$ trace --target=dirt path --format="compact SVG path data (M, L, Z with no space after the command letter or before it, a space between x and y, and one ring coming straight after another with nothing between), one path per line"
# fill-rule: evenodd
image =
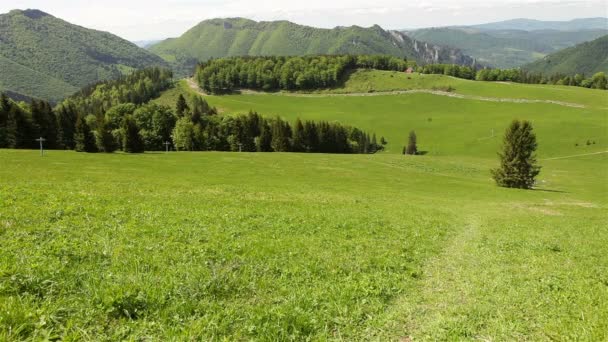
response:
M597 155L601 154L608 153L608 151L602 151L600 152L590 153L574 155L558 157L543 159L541 160L554 160L565 159L583 156Z
M426 89L416 89L412 90L407 90L367 93L346 93L342 94L336 93L319 94L309 93L287 93L283 92L271 93L260 92L251 90L241 90L240 93L244 95L275 96L301 97L310 98L337 97L354 97L377 96L412 94L422 93L455 98L483 101L494 102L521 103L543 103L552 104L575 108L585 108L585 106L580 104L560 101L548 100L523 99L507 98L498 98L459 94L450 92ZM193 79L188 79L187 82L190 88L202 95L208 95L200 89Z

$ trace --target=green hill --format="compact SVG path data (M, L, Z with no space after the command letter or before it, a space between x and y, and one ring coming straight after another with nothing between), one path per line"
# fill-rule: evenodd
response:
M0 90L32 97L55 101L71 94L78 89L97 81L114 78L133 69L155 65L162 66L166 64L163 60L129 42L109 33L87 29L69 23L38 10L14 10L8 13L0 15L0 65L2 65L2 77L0 81Z
M333 29L322 29L298 25L287 21L259 22L241 18L232 19L215 19L202 22L178 38L166 40L151 47L150 50L175 65L179 74L192 74L196 61L229 56L300 55L329 54L384 54L411 59L420 62L441 62L470 65L475 61L454 48L446 48L416 41L397 31L387 31L378 26L368 28L356 27L337 27Z
M536 61L546 55L577 44L595 39L604 35L608 34L608 28L571 31L547 30L538 30L530 31L509 29L493 30L488 30L475 27L467 27L465 28L432 28L413 31L406 33L416 39L440 45L457 47L467 54L475 58L482 63L501 68L512 68Z
M553 74L557 73L569 75L580 74L591 75L597 72L604 72L608 73L608 34L593 41L580 44L576 46L562 50L553 54L547 56L541 60L527 65L522 68L534 72L540 72L544 74Z
M524 30L528 31L539 30L558 30L565 31L582 30L605 29L608 27L608 18L602 17L597 17L595 18L581 18L568 21L545 21L521 18L497 22L470 26L475 28L487 30Z

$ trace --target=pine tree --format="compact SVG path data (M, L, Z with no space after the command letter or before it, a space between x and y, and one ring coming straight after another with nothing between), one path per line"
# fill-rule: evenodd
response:
M381 145L385 146L388 143L384 137L381 137L380 141Z
M305 139L304 146L306 152L319 152L319 141L317 125L312 121L306 121L304 124L304 135Z
M272 140L271 144L272 148L275 152L289 152L290 148L291 129L288 123L279 118L278 118L273 121L272 126Z
M507 129L503 141L503 151L499 153L500 159L500 167L491 171L494 179L499 186L512 188L531 189L534 185L536 176L540 173L540 166L537 166L536 162L535 152L537 148L536 136L533 132L531 122L514 120Z
M5 148L9 147L8 142L8 133L9 113L11 105L7 96L3 92L0 95L0 148Z
M305 152L305 145L304 126L301 120L298 118L294 126L293 135L293 139L292 148L294 152Z
M110 126L109 122L105 119L104 115L100 115L98 119L97 130L95 135L96 139L96 146L100 152L111 153L117 150L117 145Z
M95 142L95 137L91 131L89 126L84 118L79 114L76 121L74 137L75 143L75 150L78 152L86 152L90 153L97 152L97 148Z
M144 153L144 145L143 141L139 132L139 128L136 123L134 119L129 115L124 118L122 126L124 136L123 143L123 151L129 153Z
M182 94L180 94L177 101L176 106L176 115L180 118L184 116L189 109L188 105L186 101L186 100Z
M74 137L75 131L75 124L77 120L77 114L75 109L73 105L68 104L64 104L59 107L57 111L58 133L58 143L59 147L66 149L75 149L75 141Z
M45 146L50 149L54 149L57 148L57 135L58 137L57 119L49 103L42 101L33 100L30 105L33 133L38 137L42 137L46 139Z
M378 147L377 140L375 132L372 137L371 143L370 146L370 152L372 153L376 153L378 151Z
M409 134L408 140L408 144L406 150L406 154L411 155L415 155L418 153L417 146L417 137L415 131L411 131Z
M272 152L272 130L269 124L264 120L261 130L260 136L256 138L256 148L258 152Z

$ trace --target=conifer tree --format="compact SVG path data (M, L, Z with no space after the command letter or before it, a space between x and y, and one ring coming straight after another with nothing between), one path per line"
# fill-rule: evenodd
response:
M256 148L258 152L272 152L272 130L269 124L265 120L262 124L260 136L256 138Z
M292 148L294 152L305 152L305 145L304 126L301 120L298 118L294 126Z
M8 115L6 125L6 147L11 148L18 148L22 147L21 142L23 138L21 131L23 128L23 123L24 121L22 112L18 106L14 104L11 104L8 110Z
M177 101L176 106L176 115L180 118L184 116L189 109L188 105L186 101L186 100L182 94L180 94Z
M84 118L79 114L76 121L74 137L75 143L75 150L78 152L86 152L90 153L97 152L97 148L95 142L95 137L91 131L89 126Z
M8 144L8 131L9 113L11 105L7 96L3 92L0 95L0 148L5 148L9 147Z
M312 121L306 121L304 125L304 135L305 139L304 146L306 152L319 152L319 138L318 134L317 125Z
M272 140L271 144L272 148L275 152L287 152L290 150L290 146L291 130L288 123L277 117L272 124Z
M503 151L499 153L500 161L500 168L492 170L492 175L494 179L499 186L512 188L531 189L534 185L536 176L540 173L540 166L537 165L535 154L537 147L536 136L533 132L531 122L514 120L507 129L503 141Z
M77 114L75 109L72 105L68 104L64 104L59 107L57 111L58 134L58 147L66 149L75 149L75 141L74 137L75 131L75 124L77 120Z
M116 151L117 147L115 139L112 133L111 127L108 121L106 120L104 114L99 116L97 126L97 130L95 135L96 139L96 146L100 152L111 153Z
M134 119L129 115L123 119L122 129L124 134L123 145L123 151L129 153L144 153L144 143L139 132L139 129Z
M415 131L411 131L409 134L408 140L408 144L406 150L406 154L411 155L415 155L418 153L417 146L417 137Z
M57 124L57 119L49 103L42 101L33 100L30 105L30 113L31 111L33 133L38 137L42 137L46 139L45 146L50 149L53 149L57 148L57 137L58 133Z
M378 147L377 140L375 132L372 137L371 143L370 146L370 152L372 153L376 153L378 151Z

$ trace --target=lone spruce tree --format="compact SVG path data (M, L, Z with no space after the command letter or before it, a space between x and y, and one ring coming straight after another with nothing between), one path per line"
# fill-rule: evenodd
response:
M527 121L522 121L514 120L506 130L503 142L503 151L499 153L500 161L500 167L491 171L494 179L499 186L511 188L531 189L535 182L535 178L540 172L540 166L537 166L535 152L537 148L536 136L533 132L532 125Z
M415 155L418 153L417 146L417 137L415 131L411 131L409 134L408 140L408 144L406 148L406 154L411 155Z

